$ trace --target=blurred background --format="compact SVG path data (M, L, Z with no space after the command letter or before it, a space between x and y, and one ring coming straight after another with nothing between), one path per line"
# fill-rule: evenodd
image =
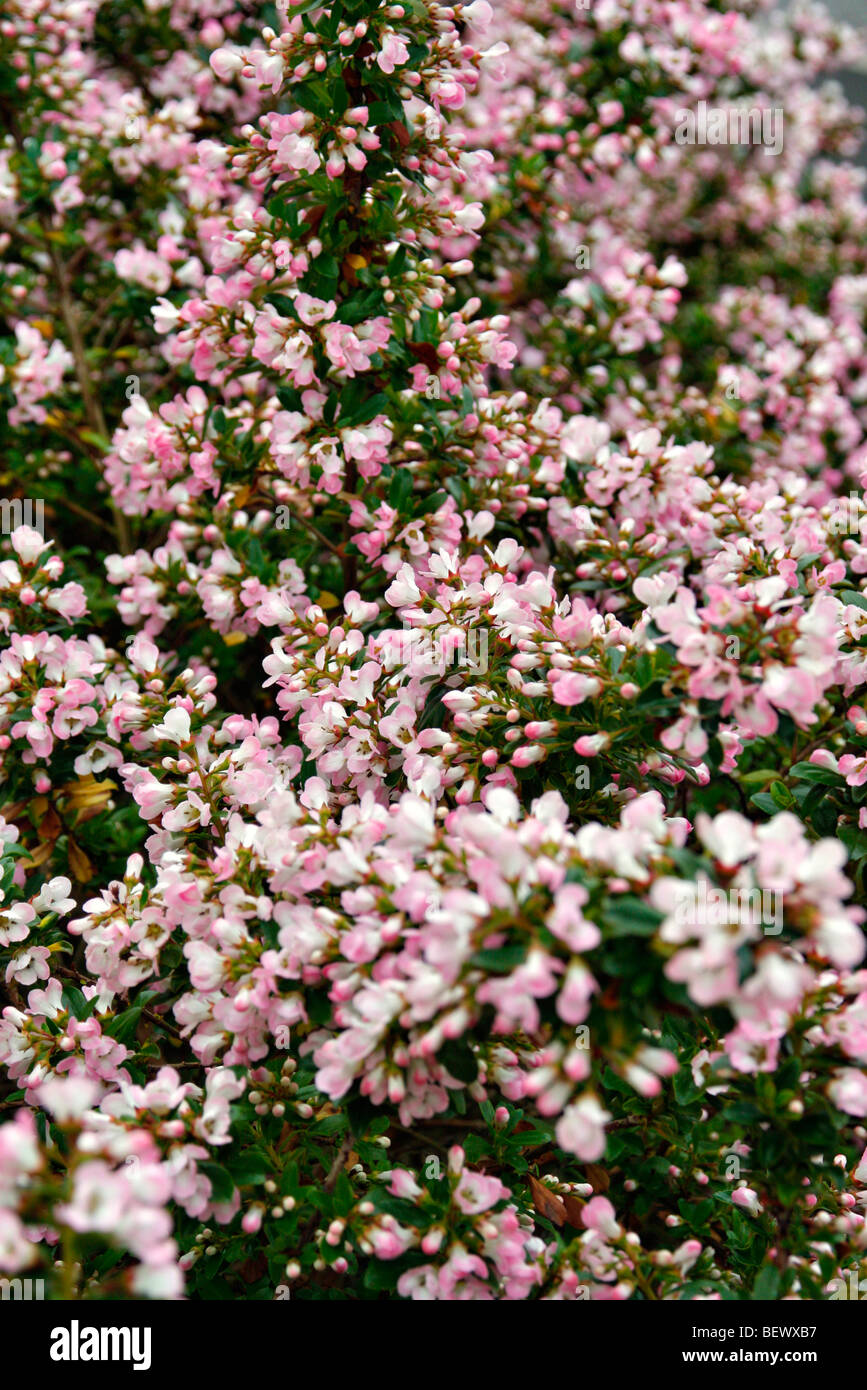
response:
M867 60L863 60L860 64L855 64L840 71L838 78L848 99L863 108L867 109ZM822 0L828 9L836 19L845 21L862 29L867 29L867 0ZM867 168L867 131L865 131L858 162Z
M863 0L830 0L827 6L835 17L856 24L864 24L867 20L867 8Z

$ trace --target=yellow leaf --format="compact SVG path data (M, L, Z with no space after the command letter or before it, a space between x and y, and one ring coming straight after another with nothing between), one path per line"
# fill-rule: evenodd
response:
M72 810L96 806L100 807L106 804L116 789L115 784L109 779L99 782L91 773L86 776L66 784L61 789L61 793Z
M51 856L56 842L53 840L45 840L31 853L29 859L21 861L23 867L28 870L37 868Z
M76 880L81 883L85 883L93 877L94 869L88 857L82 849L70 837L68 846L69 866Z
M31 319L30 324L39 330L43 337L50 340L54 335L54 327L52 323L43 319Z
M231 647L244 643L247 639L247 634L239 631L233 631L223 635L224 643Z
M367 260L363 256L356 254L348 254L345 259L352 268L357 270L359 269L366 268L368 264Z
M339 606L340 602L339 598L329 591L320 591L316 601L323 609L327 609Z

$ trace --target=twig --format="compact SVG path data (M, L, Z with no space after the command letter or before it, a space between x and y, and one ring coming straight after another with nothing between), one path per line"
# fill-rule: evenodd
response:
M42 224L46 239L47 248L57 284L59 305L73 358L77 378L85 410L91 429L102 438L108 438L108 429L100 401L93 387L75 305L70 289L65 265L50 235L50 229L42 219ZM129 554L131 547L128 520L113 502L112 508L118 544L123 554Z
M352 1136L349 1131L344 1138L336 1154L323 1184L322 1191L330 1192L334 1186L352 1148ZM298 1249L302 1250L309 1240L319 1218L319 1214L317 1210L309 1219L298 1238Z

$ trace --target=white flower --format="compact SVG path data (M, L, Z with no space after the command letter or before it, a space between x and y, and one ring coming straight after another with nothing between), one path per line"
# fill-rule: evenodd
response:
M181 707L176 706L168 710L163 722L155 726L153 732L160 737L179 745L190 742L191 738L190 721L189 713Z
M70 896L71 892L71 882L66 876L56 876L43 885L38 894L33 900L33 907L40 912L49 912L61 914L69 911L76 906L74 898Z
M76 1118L92 1108L100 1096L102 1088L96 1081L83 1077L55 1077L43 1082L36 1092L36 1097L41 1105L48 1110L59 1123Z
M724 867L731 869L748 859L755 851L755 842L752 824L737 811L725 811L713 818L702 812L697 815L696 826L699 837L706 848L710 850L717 862Z
M10 538L13 547L22 562L26 565L32 565L39 555L46 547L47 543L39 532L30 526L23 525L16 528L12 533Z
M400 567L394 580L385 593L386 600L393 606L398 607L418 602L421 594L416 585L412 568L407 562Z
M159 297L156 304L151 311L154 321L155 328L158 333L168 333L175 327L179 317L179 311L166 297Z
M135 669L143 674L152 675L156 672L159 654L156 645L143 633L138 633L127 649L128 659Z
M210 66L218 78L224 82L228 81L244 68L245 62L243 54L225 48L221 48L214 51L210 56Z

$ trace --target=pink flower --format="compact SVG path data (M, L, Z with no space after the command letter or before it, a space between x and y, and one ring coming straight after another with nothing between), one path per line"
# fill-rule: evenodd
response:
M585 1093L579 1100L567 1106L556 1126L557 1143L566 1151L573 1154L584 1162L596 1162L603 1156L606 1147L605 1125L612 1117L601 1105L592 1093Z
M409 60L409 52L405 40L400 36L390 31L386 31L382 47L377 55L377 63L383 72L387 74L393 73L396 66L404 65Z
M507 1190L497 1177L464 1171L454 1194L454 1201L464 1214L473 1215L489 1210L495 1203L509 1195Z
M861 1118L867 1116L867 1077L862 1070L854 1068L843 1068L837 1070L828 1086L828 1095L835 1106L846 1113Z
M582 703L598 694L602 687L598 679L576 672L561 671L556 668L549 672L548 678L552 688L552 696L556 704L570 706Z
M588 1201L581 1212L581 1220L587 1229L596 1232L608 1240L616 1240L622 1235L622 1229L616 1220L614 1207L606 1197L597 1196Z
M733 1203L753 1216L760 1215L762 1207L756 1192L745 1185L734 1189L731 1195Z

